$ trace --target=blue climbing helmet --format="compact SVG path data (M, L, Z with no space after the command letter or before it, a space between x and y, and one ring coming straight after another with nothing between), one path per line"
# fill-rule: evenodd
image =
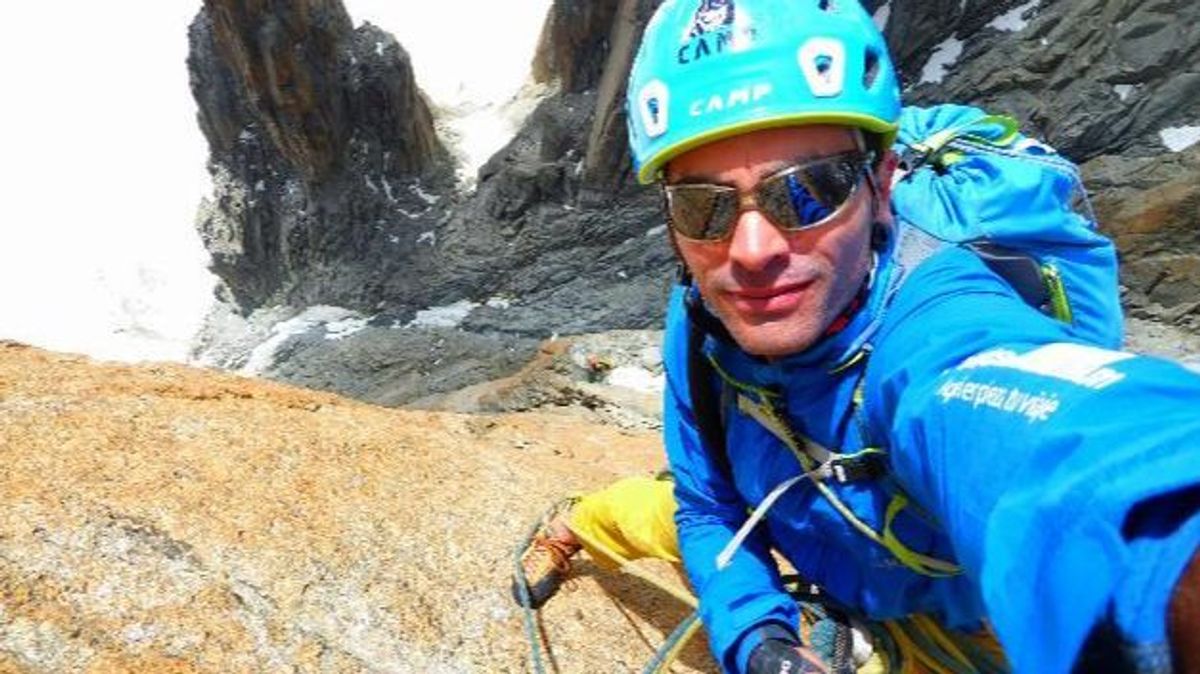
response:
M653 183L669 160L691 149L719 139L764 128L808 124L836 124L856 127L877 135L883 148L891 147L900 113L900 88L884 38L858 0L665 0L648 24L632 68L627 93L627 120L635 171L641 184Z

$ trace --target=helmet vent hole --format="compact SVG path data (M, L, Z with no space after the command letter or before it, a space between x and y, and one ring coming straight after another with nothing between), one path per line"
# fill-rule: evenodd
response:
M833 9L833 4L832 0L819 0L818 7L820 11L828 12Z
M868 50L865 55L865 62L863 81L863 85L864 89L871 89L879 74L880 66L880 59L878 54L872 50Z

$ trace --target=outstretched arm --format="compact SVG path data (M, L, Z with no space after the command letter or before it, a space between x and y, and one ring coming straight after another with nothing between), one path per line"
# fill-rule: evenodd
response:
M1195 579L1176 585L1200 543L1200 377L1170 362L1082 345L1066 326L1038 315L964 251L951 251L921 267L906 284L953 289L944 294L900 294L872 362L873 420L888 432L895 475L912 498L934 514L945 527L960 562L980 588L989 616L1017 671L1068 673L1092 630L1105 624L1123 638L1133 658L1167 658L1169 630L1178 649L1192 620Z

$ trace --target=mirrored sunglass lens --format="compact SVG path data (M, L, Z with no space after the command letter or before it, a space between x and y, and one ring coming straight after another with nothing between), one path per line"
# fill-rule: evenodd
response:
M859 180L863 167L862 161L843 159L806 166L774 177L764 182L759 190L758 199L761 208L781 226L791 229L805 228L821 222L829 217L849 199Z
M681 235L695 239L721 239L728 234L732 225L736 221L738 206L735 192L710 186L701 186L680 185L667 187L666 192L670 223Z
M860 158L845 158L840 160L816 165L804 172L805 183L809 190L828 207L835 209L847 201L862 177L866 163Z
M822 203L800 182L795 174L789 174L762 184L756 197L760 207L772 221L786 229L798 229L819 222L829 216L834 211Z

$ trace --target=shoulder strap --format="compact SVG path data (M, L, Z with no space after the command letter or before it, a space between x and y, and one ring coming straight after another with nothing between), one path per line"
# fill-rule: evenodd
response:
M1051 296L1043 275L1043 269L1035 259L1028 253L992 243L979 241L966 244L994 272L1010 284L1025 302L1045 313L1052 313Z
M717 387L717 377L714 369L704 352L704 344L707 333L700 311L712 318L704 308L695 306L695 301L690 298L686 301L688 312L687 372L694 418L703 442L718 469L727 479L732 480L732 470L727 450L721 406L721 395Z

